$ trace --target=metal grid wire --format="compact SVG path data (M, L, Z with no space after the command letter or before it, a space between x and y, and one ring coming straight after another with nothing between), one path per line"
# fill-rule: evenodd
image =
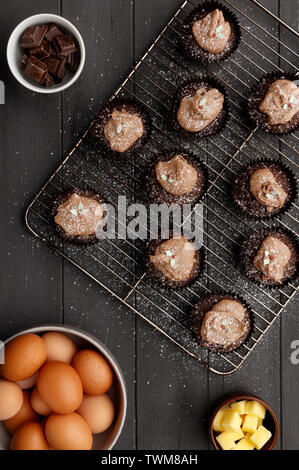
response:
M206 70L197 64L192 63L181 54L178 45L179 31L182 21L195 5L192 1L186 0L113 96L133 97L147 107L153 119L153 136L143 151L130 158L121 157L108 159L102 153L90 132L90 127L33 200L26 212L26 224L33 234L49 244L60 255L71 262L180 347L215 373L230 374L239 368L297 291L296 281L281 290L265 290L246 280L239 270L237 253L243 237L270 223L250 221L236 212L230 200L231 183L243 166L261 157L280 160L289 165L294 172L297 168L298 135L279 137L266 135L248 122L244 109L250 86L266 72L279 71L297 72L295 63L299 56L287 45L291 36L297 33L254 0L249 10L247 1L223 1L236 15L240 21L243 37L237 52L226 61L207 67L206 71L220 80L228 91L230 106L230 118L228 124L219 135L192 143L173 132L167 121L169 105L178 85L185 79ZM118 196L126 195L128 203L143 201L144 178L149 165L161 151L174 146L183 146L199 156L208 167L210 184L203 202L203 232L207 261L206 273L190 287L173 291L154 285L144 270L144 240L102 240L92 246L82 248L63 243L57 236L52 222L51 209L53 198L62 191L82 186L99 192L116 208ZM229 354L215 354L201 348L188 329L188 316L191 308L202 296L220 290L234 292L240 295L251 305L255 316L255 332L247 344ZM297 233L298 205L294 204L289 212L277 220L277 225ZM263 18L266 26L262 27L250 17L255 8ZM122 224L120 216L117 223Z

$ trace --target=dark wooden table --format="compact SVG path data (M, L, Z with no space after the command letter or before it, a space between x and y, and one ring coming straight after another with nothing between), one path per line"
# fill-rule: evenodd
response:
M0 335L3 339L24 328L45 323L65 323L77 326L93 333L105 342L118 359L126 377L129 403L126 424L116 449L210 449L207 428L209 412L216 400L226 393L244 391L256 394L271 404L277 412L280 423L280 433L277 448L294 449L299 448L299 392L299 365L291 365L291 341L299 339L299 324L298 307L292 302L240 370L230 376L222 377L210 373L138 318L77 270L53 254L27 231L24 225L24 211L34 194L55 168L97 111L99 105L109 97L136 61L180 4L180 0L0 0L0 78L6 84L6 104L0 107L1 198ZM83 35L87 48L87 60L82 76L75 85L62 94L45 96L31 93L19 85L9 72L5 55L8 36L18 22L31 15L43 12L61 14L75 24ZM296 29L298 22L298 0L263 0L262 3ZM294 41L293 48L299 48Z

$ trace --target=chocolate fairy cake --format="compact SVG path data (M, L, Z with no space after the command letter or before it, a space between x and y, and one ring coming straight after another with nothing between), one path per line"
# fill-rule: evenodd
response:
M233 186L232 197L235 204L241 212L248 216L260 219L262 218L273 217L288 210L291 204L295 199L297 194L296 179L290 169L280 162L277 162L270 160L260 160L244 168L242 172L236 179Z
M168 240L161 239L153 240L149 243L148 251L147 266L149 272L152 278L160 285L171 288L184 287L191 283L199 274L203 270L204 258L203 247L199 251L190 240L183 235L178 238L172 238L172 234Z
M209 1L200 5L193 9L184 22L181 29L181 42L184 52L193 59L205 63L218 62L225 59L237 49L241 36L241 32L238 21L231 11L222 5L215 1Z
M151 119L146 110L141 104L134 100L129 100L122 98L116 98L104 105L99 113L91 130L94 135L98 138L102 146L108 151L123 155L128 155L133 153L142 148L150 137L151 131Z
M228 109L225 89L222 86L216 79L203 75L185 81L179 88L175 99L171 108L171 122L174 129L189 137L206 137L219 132L226 122L228 113Z
M250 91L248 103L248 111L251 118L257 125L267 132L275 134L284 134L295 131L299 126L299 80L297 76L289 74L279 74L266 74Z
M174 204L191 204L197 202L204 195L207 185L207 173L203 164L199 161L189 152L178 149L173 149L160 155L150 171L147 178L146 184L150 202L161 204L165 203L169 205Z
M68 241L80 244L86 244L96 242L98 238L97 232L105 227L105 220L106 212L103 200L101 196L94 192L80 189L75 189L56 198L54 202L53 213L54 222L57 230L61 237Z
M298 268L298 244L291 232L285 230L274 228L261 230L248 237L243 241L240 254L241 264L246 276L253 281L267 287L282 287L297 276Z
M213 294L203 298L196 304L191 313L191 327L194 335L202 346L216 352L229 352L235 350L245 342L253 327L253 319L249 308L245 302L234 295L226 294Z

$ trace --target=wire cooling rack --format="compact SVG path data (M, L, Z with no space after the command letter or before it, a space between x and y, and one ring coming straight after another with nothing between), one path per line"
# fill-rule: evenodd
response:
M45 242L60 255L72 263L181 348L215 373L230 374L239 368L295 294L298 286L296 281L282 289L274 291L260 288L248 281L240 272L236 255L243 237L270 223L266 222L258 223L245 218L236 211L230 200L231 183L243 165L262 157L277 159L289 165L294 172L297 168L298 135L290 135L279 138L262 133L248 121L244 111L249 87L266 72L279 71L297 72L296 63L298 56L289 45L297 33L257 1L234 0L221 2L235 13L241 24L242 40L237 52L226 61L207 67L206 71L220 80L227 88L230 104L230 120L221 134L193 143L174 133L167 121L169 104L179 84L185 79L206 70L182 56L178 47L179 31L182 22L195 5L192 1L186 0L113 96L133 97L147 107L153 119L153 136L143 151L130 158L122 157L107 159L98 147L90 132L93 123L29 205L26 214L26 224L33 234ZM207 268L205 274L191 287L171 291L153 284L144 268L144 240L102 240L92 246L83 248L64 243L57 237L51 218L52 199L63 191L82 185L101 193L107 201L116 207L118 196L126 195L128 203L142 201L145 174L150 164L161 151L177 145L188 148L203 160L208 168L210 185L203 203L203 226L204 244L207 256ZM198 345L188 328L188 316L191 308L202 296L220 290L233 291L246 299L253 309L256 326L254 334L248 343L232 353L222 355L208 352ZM278 226L297 232L298 205L293 204L291 210L277 221ZM264 27L251 18L257 11Z

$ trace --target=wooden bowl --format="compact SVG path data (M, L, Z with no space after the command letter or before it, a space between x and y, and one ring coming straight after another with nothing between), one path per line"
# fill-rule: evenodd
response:
M214 411L210 419L209 428L209 432L210 438L216 450L222 450L215 438L216 434L212 427L214 419L219 410L225 406L227 406L236 401L243 400L254 400L260 403L266 408L267 412L264 421L265 427L271 431L272 435L271 439L267 442L261 450L272 450L275 446L278 437L279 427L278 420L275 413L271 407L267 403L261 399L253 395L239 394L240 395L235 395L222 401L219 405Z

